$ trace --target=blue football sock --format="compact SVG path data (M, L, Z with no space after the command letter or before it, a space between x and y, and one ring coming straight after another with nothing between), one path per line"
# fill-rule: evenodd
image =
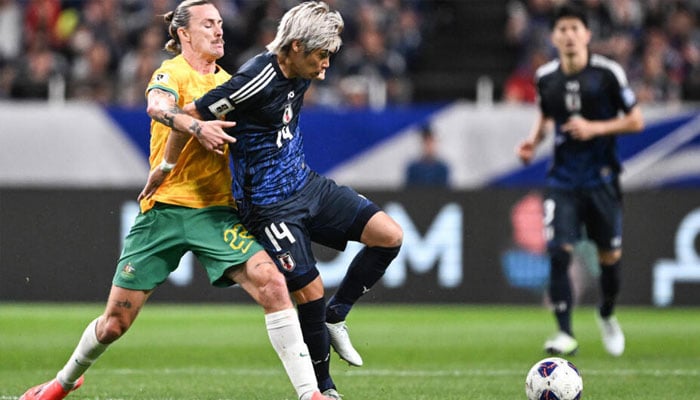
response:
M337 291L328 303L326 320L330 323L336 323L345 320L352 307L359 298L373 287L373 285L381 279L390 263L399 254L400 246L391 248L381 247L364 247L355 257L351 263L346 274Z
M329 372L330 360L330 340L327 328L325 325L325 300L322 298L308 303L298 305L298 312L303 336L313 362L314 370L319 386L319 390L324 391L331 388L336 388Z
M621 283L620 272L620 261L618 261L611 265L601 265L600 286L601 289L602 299L599 309L600 317L607 318L613 314L616 301L620 288Z

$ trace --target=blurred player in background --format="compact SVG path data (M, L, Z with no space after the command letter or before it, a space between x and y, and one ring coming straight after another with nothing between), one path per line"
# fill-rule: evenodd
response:
M73 354L55 379L30 389L22 396L22 400L54 400L63 398L83 383L83 375L105 350L128 330L153 290L164 281L177 266L185 252L192 251L206 270L212 285L223 288L237 283L263 307L268 334L300 399L305 400L327 400L319 391L308 349L304 342L297 314L291 301L284 277L270 257L241 224L235 211L230 186L231 178L226 148L221 146L224 140L231 140L221 128L235 125L229 122L215 121L203 123L183 114L175 114L183 105L229 79L230 75L217 66L216 61L223 56L222 19L215 6L204 0L186 0L164 17L172 38L165 47L177 56L166 61L155 71L147 89L148 113L152 117L151 132L150 177L162 183L156 193L147 196L142 192L139 196L141 210L125 242L104 313L87 326ZM187 119L187 134L170 135L175 117ZM199 137L219 137L219 142L203 146L189 134ZM177 154L166 150L166 141L176 142ZM214 152L206 150L218 146Z
M360 366L363 360L350 341L344 321L354 303L380 279L399 251L404 236L400 226L376 205L350 188L341 185L312 171L305 161L302 135L299 128L299 117L305 93L314 79L324 80L331 56L341 47L340 34L345 24L338 11L331 11L325 2L310 1L298 5L285 13L279 24L275 39L267 46L267 50L246 62L230 80L197 100L196 111L208 121L223 118L237 123L229 132L237 139L231 149L233 156L233 192L242 219L286 273L288 287L297 304L303 332L313 360L320 389L329 397L340 398L329 372L331 342L338 355L351 365ZM311 241L343 251L348 241L359 241L366 245L353 260L337 292L326 305L323 286L311 247ZM188 105L185 109L194 113L194 105Z
M584 13L574 6L564 5L555 13L551 26L551 40L558 51L559 58L540 67L536 74L539 114L528 138L519 145L516 152L524 163L529 163L553 122L555 132L553 161L547 177L547 193L544 203L546 229L551 267L549 292L559 331L544 343L545 350L552 354L574 354L579 347L571 325L572 301L571 284L567 273L575 243L579 240L584 227L589 238L596 243L601 270L600 281L601 301L596 314L606 351L616 357L624 353L625 337L613 312L620 287L620 264L622 244L622 195L619 183L621 168L616 145L616 135L642 131L644 124L642 114L622 68L616 62L596 54L590 54L588 46L592 36Z

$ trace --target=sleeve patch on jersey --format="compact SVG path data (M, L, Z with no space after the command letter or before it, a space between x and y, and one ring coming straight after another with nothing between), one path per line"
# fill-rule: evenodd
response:
M165 73L157 73L154 79L154 83L168 83L169 79L169 75Z
M229 112L234 110L235 108L229 101L227 98L222 98L215 102L208 107L209 111L216 117L219 118L226 115Z

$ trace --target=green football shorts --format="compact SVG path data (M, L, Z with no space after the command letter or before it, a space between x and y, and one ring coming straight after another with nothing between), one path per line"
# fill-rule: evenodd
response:
M243 263L263 248L242 224L235 210L220 206L197 209L157 203L152 209L138 215L125 241L113 281L114 286L135 290L151 290L165 281L170 273L176 269L182 256L188 251L192 252L206 271L211 284L218 287L227 287L236 283L224 276L226 269Z

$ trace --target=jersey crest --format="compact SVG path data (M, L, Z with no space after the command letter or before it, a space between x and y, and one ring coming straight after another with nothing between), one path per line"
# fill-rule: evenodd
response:
M159 83L168 83L169 79L169 75L166 73L158 73L155 75L154 82Z
M292 120L294 115L293 111L292 106L289 102L285 107L283 115L283 124L288 125L291 121Z

